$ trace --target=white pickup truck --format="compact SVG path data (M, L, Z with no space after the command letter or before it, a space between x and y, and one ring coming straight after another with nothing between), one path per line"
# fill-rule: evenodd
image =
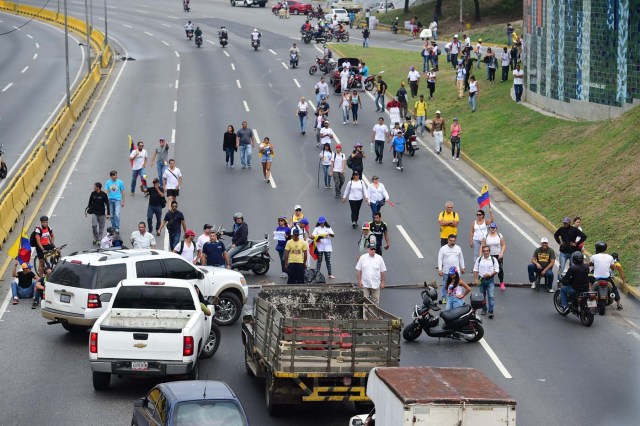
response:
M89 342L89 355L95 390L108 390L112 374L145 376L187 375L191 379L198 380L198 359L211 357L219 347L220 335L218 327L203 310L194 286L188 282L176 279L124 279L117 287L108 307L92 326ZM208 303L215 304L213 296Z

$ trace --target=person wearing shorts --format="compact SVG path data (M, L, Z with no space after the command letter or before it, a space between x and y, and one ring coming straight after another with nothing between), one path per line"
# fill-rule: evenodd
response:
M169 199L169 201L176 201L176 199L179 195L179 190L182 183L182 176L181 172L179 168L175 167L175 160L170 158L169 163L169 167L164 171L163 176L164 187L166 190L166 195Z

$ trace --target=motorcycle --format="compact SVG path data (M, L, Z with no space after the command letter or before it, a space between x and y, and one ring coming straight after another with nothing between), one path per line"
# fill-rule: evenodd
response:
M604 315L605 313L606 306L611 305L615 299L615 295L612 290L612 284L607 280L600 279L596 281L592 289L594 291L597 293L597 306L599 315Z
M431 311L440 311L437 301L439 292L432 286L427 286L426 290L421 291L423 302L422 306L416 305L412 316L414 320L403 329L403 338L407 341L412 341L418 338L423 331L430 337L445 338L451 338L457 340L463 339L471 343L479 341L484 336L484 330L481 325L482 321L476 316L476 310L485 307L485 297L480 293L471 293L471 305L466 305L442 312L439 316L434 316ZM440 318L444 324L440 325Z
M194 30L186 30L186 37L190 40L192 40L194 34Z
M195 43L198 48L200 48L203 43L203 39L202 36L196 36L195 39Z
M302 41L306 44L310 44L313 38L313 31L301 31L302 36L301 37Z
M335 38L336 42L341 42L339 41L348 42L349 40L349 35L348 31L340 32L339 31L335 33Z
M414 156L416 151L419 150L417 139L417 135L411 135L406 141L406 149L407 153L411 156Z
M558 289L554 294L554 305L557 311L560 315L565 316L571 313L579 317L579 318L583 326L589 327L592 325L595 317L595 313L597 309L597 293L591 291L579 293L569 300L569 310L565 312L561 304L560 289Z
M380 75L384 73L384 71L380 71L376 76L376 74L368 76L366 78L364 82L364 87L366 91L372 91L375 86L375 82L377 75Z
M347 89L350 90L362 89L362 76L356 73L350 75L347 83ZM340 76L338 71L334 71L334 74L332 79L334 90L334 94L341 94L342 90Z
M66 244L63 245L44 252L44 260L43 258L44 265L44 269L49 268L53 269L59 262L62 256L62 250L68 245Z
M251 41L251 45L254 50L257 51L260 45L260 40L258 39L252 39Z
M250 270L256 275L263 275L267 273L269 269L271 260L269 252L269 246L268 235L265 233L265 238L259 241L249 240L245 246L230 259L231 269L236 269L241 271L246 270ZM224 229L217 231L218 239L224 239L223 233Z
M325 73L325 74L331 72L335 67L335 62L330 59L325 60L324 58L320 58L316 57L315 63L310 67L309 72L310 75L313 75L319 70Z
M4 145L0 143L0 179L4 179L7 177L8 173L8 169L6 164L2 159L3 153L4 155L3 149Z
M228 43L228 38L225 36L220 36L219 39L219 44L224 48Z
M394 22L391 27L391 30L392 34L397 34L398 32L398 19L397 16Z
M298 65L299 58L298 57L298 53L296 52L290 52L290 64L291 68L295 69Z

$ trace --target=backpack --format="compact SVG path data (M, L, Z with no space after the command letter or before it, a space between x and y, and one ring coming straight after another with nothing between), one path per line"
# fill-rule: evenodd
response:
M415 135L415 128L411 122L407 122L409 123L405 123L405 137L407 137L407 138Z
M479 263L482 258L482 256L479 256L476 260L474 264L474 269L478 268L479 267ZM495 269L499 266L496 260L493 256L490 256L491 260L492 258L492 262L494 269Z
M454 211L452 211L453 215L453 219L455 220L457 213ZM446 213L446 211L442 211L442 214L443 218Z
M370 32L368 28L365 28L362 33L364 38L368 38L370 36Z
M178 252L178 254L182 255L183 249L184 251L185 242L183 239L180 244L180 248ZM194 255L195 253L195 245L194 247ZM193 241L192 244L195 244Z
M42 230L40 226L36 227L35 228L30 235L29 242L32 248L37 246L36 235L36 230L39 231L40 234Z
M353 157L349 156L347 159L346 164L348 168L353 169Z

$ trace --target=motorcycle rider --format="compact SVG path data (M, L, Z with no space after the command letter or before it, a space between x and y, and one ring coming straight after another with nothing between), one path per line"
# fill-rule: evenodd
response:
M200 26L196 27L195 32L194 30L194 34L197 40L197 38L202 38L202 34L203 34L199 27Z
M611 270L616 269L619 273L621 269L618 265L617 267L613 256L606 253L607 247L606 242L598 241L595 245L596 254L591 257L589 264L589 266L593 266L593 275L591 278L593 285L592 290L596 291L598 287L597 281L605 280L611 283L613 292L615 296L615 300L617 304L617 310L622 310L623 308L620 299L619 292L612 278ZM624 278L623 281L623 286L624 284Z
M228 40L228 34L227 30L225 26L221 26L220 30L218 31L218 35L220 40Z
M33 232L35 243L36 255L38 262L38 267L37 271L40 276L43 274L44 262L44 252L55 249L54 234L52 230L49 226L49 218L46 216L41 216L40 219L41 224L35 228Z
M230 236L232 237L232 243L227 252L230 264L233 264L233 258L235 254L242 250L248 241L248 225L244 221L242 212L238 212L233 215L234 221L232 231L222 231L223 235Z
M581 252L577 251L571 255L571 260L572 264L564 276L561 281L563 285L560 291L561 303L565 314L569 311L568 302L569 304L569 298L573 298L577 294L582 292L589 291L589 269L588 265L584 264L584 256Z
M300 49L298 48L296 43L294 42L292 46L289 50L290 55L294 53L296 54L296 65L300 57Z
M306 20L301 29L302 32L308 32L312 30L312 26L309 20Z
M187 37L189 36L189 32L193 32L194 31L194 27L191 21L189 20L187 24L185 24L184 29L185 27L185 32Z
M261 33L255 27L251 33L251 41L253 42L254 40L257 41L258 46L260 46Z

